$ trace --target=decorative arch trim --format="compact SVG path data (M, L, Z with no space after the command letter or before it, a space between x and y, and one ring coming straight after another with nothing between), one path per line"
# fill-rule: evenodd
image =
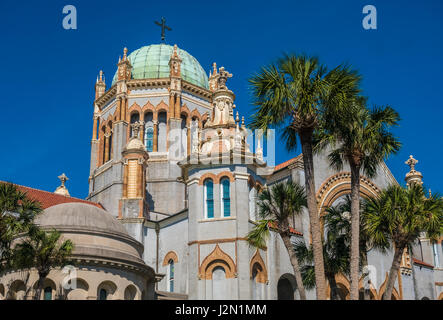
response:
M259 283L264 283L266 284L268 280L268 274L267 269L258 249L257 249L255 253L250 262L250 276L252 280L254 266L257 264L260 266L259 272L257 274L256 281Z
M337 286L340 286L344 288L348 291L346 298L347 301L349 298L350 287L350 283L346 276L343 275L343 274L339 274L335 276L335 279ZM328 282L327 285L327 296L330 297L331 295L331 288Z
M172 259L175 262L173 263L178 263L179 261L177 254L173 251L170 251L165 255L162 266L163 265L164 266L168 265L170 260Z
M169 113L169 107L164 101L160 101L160 102L155 108L158 113L163 112Z
M235 180L235 179L232 173L228 171L223 171L225 172L222 172L217 175L218 181L217 183L221 183L219 182L224 178L229 178L230 182L234 182Z
M221 249L217 243L216 246L212 252L204 259L200 266L199 271L199 275L200 279L208 280L212 280L212 273L214 268L219 267L223 267L225 271L226 278L232 278L236 277L236 266L232 258Z
M130 120L132 114L136 112L140 113L139 114L140 120L142 116L142 109L135 101L128 110L127 115L128 113L128 120Z
M200 123L201 119L201 115L197 109L195 108L190 114L191 118L195 118L194 117L198 119Z
M331 205L336 199L345 194L349 194L351 190L350 188L351 184L351 172L340 172L328 178L321 186L317 192L316 197L319 209L319 212L321 215L325 208ZM360 192L362 195L367 197L372 196L376 196L380 193L380 189L368 178L364 176L361 176L360 181Z
M381 286L380 286L378 298L380 300L382 300L387 286L388 276L389 276L388 272L386 272L385 277L385 279ZM394 286L392 293L392 295L395 299L396 300L401 300L401 298L396 288Z
M212 173L205 173L205 174L201 176L198 184L201 185L203 185L205 180L209 178L212 179L212 180L214 184L218 183L217 176Z
M142 107L143 114L150 112L152 112L154 114L156 110L155 109L154 105L152 105L150 101L146 101L148 102Z
M235 181L235 177L234 176L231 172L227 171L225 171L216 175L212 173L206 173L201 176L199 180L199 185L203 185L205 180L208 178L210 178L212 179L214 184L219 184L222 178L227 178L231 181L229 182L233 182Z

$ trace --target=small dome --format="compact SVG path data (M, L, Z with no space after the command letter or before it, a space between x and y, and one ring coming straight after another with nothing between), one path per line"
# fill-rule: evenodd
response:
M42 229L50 230L54 229L60 232L64 238L71 239L74 244L73 257L84 259L84 258L98 260L121 262L135 266L144 268L148 268L142 259L144 246L129 235L122 223L106 211L91 204L77 203L63 203L45 209L43 213L36 218L36 222Z
M118 233L127 236L129 236L124 226L110 214L104 210L90 204L78 203L63 203L47 208L41 215L37 216L36 221L37 224L43 227L53 227L57 230L57 227L83 228L87 229L92 228L99 230Z
M155 45L145 46L132 52L128 57L129 60L132 66L132 79L146 79L169 78L169 61L175 47L164 44L157 44ZM182 79L200 87L208 89L208 77L198 61L194 57L184 50L178 48L177 50L178 54L182 60L181 67L181 75ZM117 77L117 72L116 72L113 79L112 84L116 83Z

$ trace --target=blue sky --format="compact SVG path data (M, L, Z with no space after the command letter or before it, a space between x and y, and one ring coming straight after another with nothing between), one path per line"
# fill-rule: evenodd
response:
M323 63L332 68L343 62L349 63L360 71L364 78L362 86L371 103L392 105L400 113L402 120L395 133L403 143L401 151L386 162L399 182L403 183L408 168L403 164L410 154L420 161L416 168L423 173L425 185L433 190L442 192L443 171L441 167L443 156L442 128L443 48L443 2L439 0L407 1L339 0L293 1L225 1L221 2L199 1L47 1L22 1L20 6L10 1L0 3L0 34L2 41L0 56L2 67L0 82L1 111L0 134L0 179L53 192L59 184L58 175L64 172L71 178L67 185L72 196L87 197L92 125L94 83L99 70L103 69L109 87L119 56L126 45L130 52L142 46L160 42L160 29L152 22L164 16L174 31L167 33L167 43L176 44L197 58L207 72L214 61L235 75L227 84L236 94L237 110L247 118L252 110L247 79L264 64L268 64L284 52L304 53L318 56ZM78 30L66 30L62 29L63 7L69 4L76 5L78 17ZM362 26L362 9L367 3L377 7L377 30L364 30ZM277 164L297 155L298 151L288 153L283 147L277 146Z

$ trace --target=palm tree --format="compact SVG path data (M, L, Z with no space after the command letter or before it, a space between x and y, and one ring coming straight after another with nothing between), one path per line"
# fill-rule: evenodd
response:
M316 293L317 299L326 300L325 278L321 235L317 204L315 197L314 168L313 161L313 135L320 123L329 118L323 116L325 109L339 109L350 94L352 96L359 92L358 85L360 78L357 73L344 66L339 66L328 73L325 67L319 63L318 58L290 55L286 55L275 63L263 68L249 80L252 90L256 111L252 118L251 128L266 130L271 127L282 127L287 150L295 150L297 143L297 137L299 137L302 149L308 210L309 214L315 265Z
M332 207L326 208L326 213L323 217L325 224L325 228L327 231L327 237L328 241L334 241L334 237L342 237L349 251L351 240L351 223L350 214L352 201L350 195L346 195L343 199L343 201ZM367 232L366 223L366 219L364 214L359 215L360 220L359 237L360 265L360 269L363 269L368 266L368 255L367 257L368 248L376 248L384 253L389 246L389 242L381 242L376 244L375 245L371 239L371 235ZM364 292L364 300L369 300L369 293L366 289ZM363 198L360 202L360 212L364 207L365 201Z
M12 258L14 267L16 269L29 269L34 268L37 270L39 278L37 284L35 299L39 299L43 288L44 282L52 268L60 267L70 262L69 259L73 249L73 244L70 240L60 241L61 233L55 230L48 232L35 226L30 229L28 233L17 245Z
M306 295L298 262L291 239L289 219L295 215L300 213L302 208L306 206L306 198L304 188L289 180L288 182L276 184L270 188L266 188L259 194L257 206L258 206L258 216L262 219L257 222L255 227L248 233L247 238L249 244L259 248L266 248L266 241L269 236L269 228L272 227L278 232L287 250L296 280L301 300L306 300Z
M335 122L325 122L324 130L320 131L317 138L318 139L317 150L321 150L329 146L333 149L328 155L331 165L338 170L342 170L344 161L349 164L351 172L351 226L350 281L351 285L350 292L350 300L358 300L359 266L360 242L359 237L360 229L360 175L362 171L369 177L375 176L379 164L390 155L395 153L400 149L401 143L388 131L390 127L398 124L399 116L397 112L389 106L383 107L375 107L371 110L365 107L366 99L362 97L351 97L345 104L347 105L346 112L334 116L331 111L328 115L334 117Z
M390 300L401 261L402 256L404 249L412 244L419 239L421 233L426 233L431 240L437 239L443 231L443 200L438 194L434 193L426 198L423 186L414 183L410 188L404 188L397 185L393 185L382 191L379 197L370 199L366 203L364 212L367 223L366 228L375 243L384 243L388 241L394 245L394 255L388 278L386 290L383 296L383 300Z
M13 239L20 233L25 232L32 226L34 217L39 214L42 210L40 203L27 197L26 193L21 191L12 183L2 183L0 185L0 271L9 267L10 259L13 249L11 246Z
M341 274L349 274L349 246L346 242L346 237L336 235L336 236L325 239L323 246L324 265L326 278L331 288L331 300L339 300L340 297L338 291L338 287L335 278L336 275ZM303 282L306 288L311 289L315 287L313 259L313 254L312 245L308 247L304 241L298 241L294 246L297 258L302 266L301 271Z

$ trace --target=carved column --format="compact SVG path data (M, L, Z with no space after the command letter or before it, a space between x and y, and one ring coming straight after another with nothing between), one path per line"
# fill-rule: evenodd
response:
M109 140L110 134L108 133L106 134L105 135L105 147L104 162L102 163L107 163L105 162L109 161L109 148L110 148L109 144Z
M158 152L158 122L157 120L153 120L153 152Z
M144 144L145 144L145 140L144 142L145 136L145 122L143 121L139 121L140 123L140 134L139 138L143 143Z
M169 99L169 111L170 117L174 118L175 116L175 100L174 93L172 92L170 92Z
M190 155L191 151L191 126L189 123L187 126L187 151L186 155Z
M118 98L117 101L116 113L117 115L117 121L122 119L121 114L121 98Z
M93 132L92 139L95 140L97 139L97 122L98 118L99 117L95 116L93 118Z
M181 99L179 94L176 94L175 103L175 117L176 119L180 119L181 118L180 115L181 103Z

